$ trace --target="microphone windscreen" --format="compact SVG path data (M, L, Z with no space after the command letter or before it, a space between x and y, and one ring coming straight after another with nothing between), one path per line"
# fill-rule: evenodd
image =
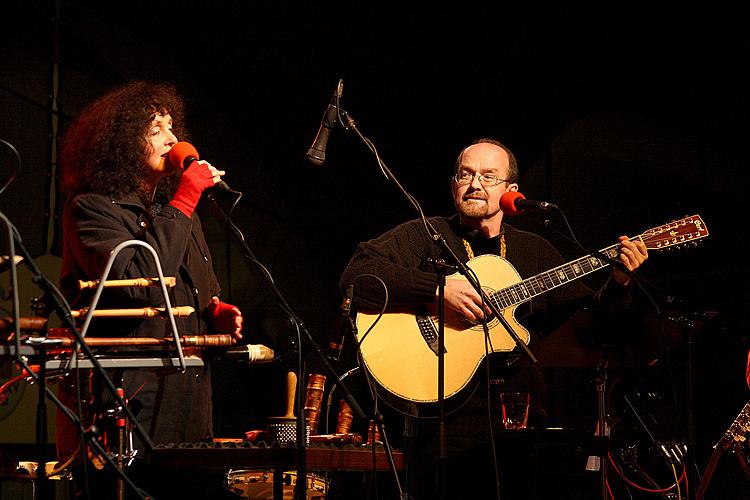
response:
M195 158L196 160L200 159L199 155L195 147L188 142L177 142L170 151L168 155L170 164L180 169L184 169L185 167L184 162L186 158L191 157Z
M521 193L516 191L508 191L501 196L499 204L501 209L505 215L516 215L522 211L517 208L516 203L517 200L524 200L525 196Z

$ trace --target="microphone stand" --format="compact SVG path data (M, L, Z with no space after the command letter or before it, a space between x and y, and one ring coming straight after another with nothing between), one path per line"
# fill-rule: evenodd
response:
M391 446L385 428L384 418L382 414L378 409L377 400L375 400L372 420L378 428L382 439L382 443L391 472L393 474L398 492L400 500L408 500L408 494L403 491L393 455ZM357 347L359 356L361 361L361 353L359 352L358 333L358 328L355 322L351 316L347 315L347 319L349 324L348 332L352 335L354 342ZM336 384L334 384L329 395L326 412L326 419L330 406L331 398L336 387ZM360 368L356 368L346 372L339 380L342 380ZM372 386L366 371L363 371L364 375L367 382L368 386ZM375 435L373 431L372 441L373 451L375 444ZM369 434L369 426L368 429L368 440L370 439ZM377 397L375 393L374 397Z
M0 211L0 218L5 224L8 230L11 264L11 275L13 290L14 349L15 361L38 385L38 403L36 417L36 441L38 458L36 483L38 495L45 498L52 494L46 472L46 466L42 451L47 439L47 417L46 398L50 399L58 408L81 432L81 439L88 441L99 457L103 459L120 478L127 483L141 499L148 498L135 485L123 470L119 468L97 439L97 429L94 425L86 432L79 417L62 402L46 383L46 350L59 344L59 340L46 338L30 338L26 342L34 353L41 351L39 362L39 374L35 373L26 361L21 344L20 317L20 304L18 288L17 266L15 262L15 247L17 246L33 276L32 281L54 301L54 308L76 338L78 344L86 354L109 389L118 405L124 408L147 449L151 451L154 446L152 441L124 402L113 383L80 335L73 320L68 306L62 302L55 288L44 276L23 244L16 229L4 214Z
M212 203L242 249L244 256L261 270L268 286L275 296L279 304L286 313L310 351L321 363L328 377L340 387L344 397L355 415L364 420L366 415L347 386L331 364L319 345L313 338L306 326L294 312L274 282L269 272L255 256L245 240L244 236L237 226L231 221L231 211L227 213L216 198L215 189L206 190L206 196ZM296 500L306 500L307 481L306 450L307 433L304 406L305 381L303 376L302 363L300 363L297 381L297 436L296 443L298 455L297 466L297 486L295 492ZM229 191L238 195L233 204L232 209L237 204L242 196L242 192L234 191ZM303 347L299 345L300 353Z
M538 362L534 355L516 333L503 315L496 303L491 300L489 296L481 286L475 275L458 256L439 232L428 222L417 200L409 194L380 157L373 143L363 135L357 127L354 119L344 110L339 107L339 119L347 130L352 130L374 155L379 167L387 179L395 184L398 189L417 211L424 224L431 238L448 255L458 271L464 277L483 299L485 303L519 348L529 359L533 365ZM443 338L445 318L441 312L438 328L438 391L439 419L438 426L439 432L440 462L444 464L447 457L445 438L444 379L444 349L439 347L445 343ZM439 299L438 309L444 309L444 297ZM438 477L438 484L442 487L444 483L444 477ZM439 476L443 476L442 466L438 466ZM441 495L445 494L440 490Z
M445 296L446 274L448 267L442 259L437 259L434 263L438 278L438 389L438 405L439 409L438 426L439 451L438 464L438 472L437 483L439 498L445 500L445 480L447 461L447 452L445 428L445 405L444 401L445 397L445 366L444 362L445 342L444 334L445 318Z
M599 436L594 438L594 449L600 459L599 469L600 473L600 491L601 499L605 500L609 498L607 485L608 469L609 436L607 426L607 419L606 398L609 357L609 346L605 341L597 368L596 379L597 405L597 421ZM544 225L568 241L573 243L586 253L628 274L632 279L637 280L635 273L631 271L621 262L611 258L600 251L590 251L582 246L575 237L571 238L555 227L549 219L545 219ZM559 207L554 206L562 215L567 223L567 220Z

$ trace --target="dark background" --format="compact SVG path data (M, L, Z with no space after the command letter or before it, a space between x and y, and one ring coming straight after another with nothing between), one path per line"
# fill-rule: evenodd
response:
M711 233L700 248L653 256L641 273L674 334L674 376L682 387L686 335L696 335L700 388L695 405L706 411L699 430L706 444L719 437L748 397L742 381L746 349L747 245L743 222L748 176L744 163L750 113L747 66L750 53L747 8L738 2L693 7L673 2L586 3L573 6L504 2L437 8L437 4L392 6L376 3L337 5L224 2L42 2L4 3L0 22L0 137L19 149L22 172L0 197L0 208L18 228L33 255L55 254L56 228L54 186L56 167L49 134L60 135L84 105L114 86L136 78L173 82L186 97L191 138L203 157L227 171L226 182L245 194L233 217L261 262L267 266L285 297L319 342L326 341L340 301L337 279L357 244L415 216L409 204L381 175L371 155L355 136L339 127L331 136L326 164L315 168L303 159L339 77L345 82L341 104L378 148L383 159L430 216L453 212L448 181L459 150L476 137L497 137L518 155L522 189L529 199L552 200L561 207L584 246L600 248L614 243L619 234L636 234L684 215L701 214ZM226 299L242 308L252 321L249 340L286 336L285 329L270 319L276 315L273 298L208 209L202 211ZM237 434L281 408L276 388L282 369L217 368L217 434ZM638 295L634 323L640 334L660 336L650 301ZM533 213L516 218L516 225L543 233L571 259L581 254L546 230ZM8 176L16 163L8 148L0 146L0 176ZM56 88L58 120L51 119L49 95ZM575 388L585 398L594 397L591 386ZM716 394L721 394L721 412L714 411ZM55 51L59 69L51 70Z

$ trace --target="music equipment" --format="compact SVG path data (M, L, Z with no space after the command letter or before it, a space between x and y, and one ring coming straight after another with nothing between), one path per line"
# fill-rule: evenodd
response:
M173 146L168 155L168 159L172 165L182 170L186 169L195 161L200 160L200 157L195 147L191 144L184 141L180 141ZM226 191L232 191L229 186L225 181L221 180L214 184L214 187Z
M747 436L750 431L750 402L748 402L741 411L722 437L713 448L733 449L733 451L743 451L743 448L747 448Z
M154 277L152 278L140 278L111 280L105 280L103 285L105 288L124 287L142 287L161 286L160 278ZM79 280L79 289L97 288L101 282L100 280L93 280L87 281L83 280ZM164 277L164 283L167 288L174 287L176 284L176 277Z
M394 397L390 400L407 413L423 411L419 404L436 402L438 398L437 389L437 313L435 304L426 304L413 307L392 308L384 314L361 310L357 317L358 327L357 335L364 364L378 384ZM529 333L514 317L515 309L519 304L608 266L607 262L592 255L585 256L527 279L522 279L509 261L494 255L482 255L469 261L468 265L476 274L490 298L523 341L528 344L530 337ZM469 320L457 312L446 310L445 339L445 400L462 391L472 379L486 353L484 333L481 323ZM652 251L686 245L708 236L707 227L698 214L650 229L631 239L640 240ZM507 352L513 350L516 344L495 317L488 320L491 352ZM611 259L617 259L619 252L619 243L600 251ZM450 279L463 278L454 273Z
M284 415L269 417L267 430L270 440L278 443L282 446L295 446L297 441L296 429L297 425L296 417L294 413L295 401L297 386L297 373L291 370L287 372L286 385L286 399L285 406L286 410ZM310 426L306 424L305 429L305 435L306 443L309 443L310 430Z
M145 308L96 310L93 313L93 317L102 318L144 318L148 319L157 318L167 318L168 315L165 307L143 307ZM194 311L193 306L178 306L170 308L174 317L186 317L191 315ZM83 318L88 314L89 308L81 308L82 309L70 311L73 318Z
M750 402L747 402L736 418L716 444L700 484L698 499L701 500L703 495L707 491L717 465L723 453L729 450L734 453L740 465L746 474L750 476L750 447L748 447L748 436L750 433Z
M19 317L19 326L21 331L41 332L47 327L47 317L33 316L31 317ZM6 338L9 342L14 336L14 320L11 316L4 318L0 318L0 333L4 334L10 331L10 337Z
M230 470L226 476L225 481L226 489L244 499L255 500L273 500L273 493L274 471ZM325 500L328 488L328 483L324 478L314 474L307 474L306 500ZM283 500L292 500L297 482L297 474L294 470L282 473L283 493Z
M326 375L315 373L308 374L308 381L306 389L305 406L304 405L306 421L309 427L311 435L317 435L318 424L323 395L325 388Z
M508 191L501 196L499 203L501 209L504 214L510 216L519 214L525 211L526 208L545 210L558 209L557 205L549 202L541 201L527 200L521 192L515 191Z
M278 446L264 442L254 444L245 441L241 443L230 443L207 442L158 444L148 457L149 461L155 465L174 466L191 466L227 469L232 468L294 469L297 464L297 451L295 447ZM374 454L371 446L350 444L338 445L327 443L311 443L306 449L306 464L309 471L391 471L384 449L381 445L376 445ZM397 472L405 469L405 458L403 452L393 450L393 457Z
M336 123L339 111L338 106L343 90L343 80L340 79L336 89L328 106L323 115L318 132L313 142L306 155L308 161L315 165L319 166L324 163L326 156L326 149L329 136L331 131Z
M167 337L162 338L142 337L85 337L85 342L92 347L119 347L124 348L129 347L152 346L159 346L167 348L174 345L174 339ZM234 345L236 341L231 335L225 334L215 334L211 335L193 335L180 337L180 343L185 347L226 347ZM59 345L63 347L75 346L76 340L67 328L53 328L49 330L49 338L59 339Z

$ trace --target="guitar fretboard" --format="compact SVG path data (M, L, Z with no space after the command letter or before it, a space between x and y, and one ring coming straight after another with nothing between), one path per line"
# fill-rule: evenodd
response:
M588 255L507 287L489 294L490 298L499 309L504 309L522 303L546 292L594 272L608 266L608 263L592 255ZM616 244L599 251L611 259L616 259L619 253L620 244Z

